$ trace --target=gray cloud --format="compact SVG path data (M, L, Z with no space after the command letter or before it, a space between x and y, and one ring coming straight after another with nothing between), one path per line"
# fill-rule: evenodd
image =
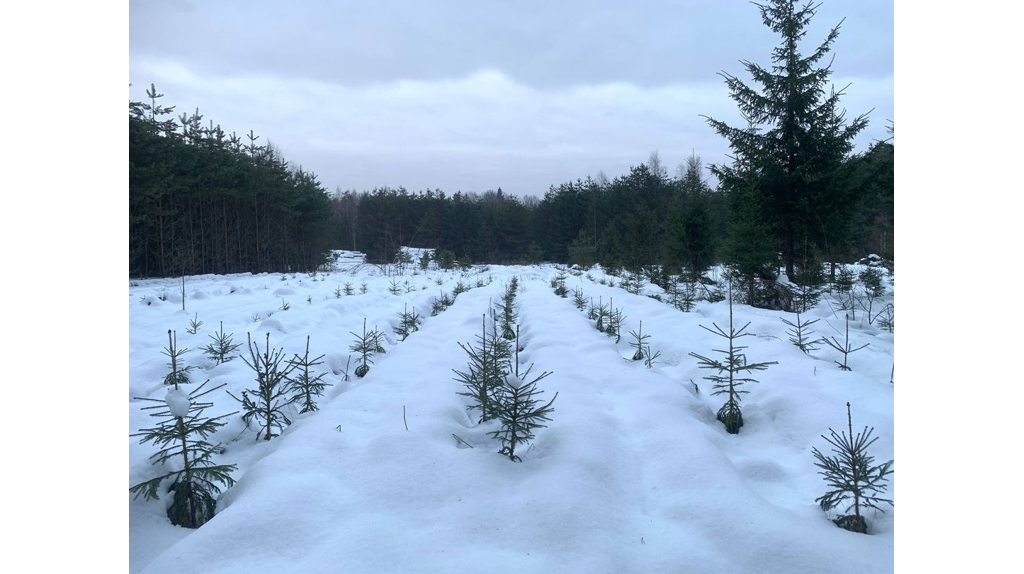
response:
M541 195L550 185L603 171L614 176L643 161L655 148L670 166L694 151L708 162L725 161L726 143L707 127L700 115L739 119L717 71L741 74L740 58L766 63L776 38L761 24L755 8L745 2L634 3L468 3L382 2L351 4L300 2L292 6L264 3L131 3L129 70L133 100L153 81L179 111L196 108L231 132L253 130L278 144L289 159L316 172L327 187L366 189L382 185L474 191L500 187L511 193ZM843 104L855 115L876 108L859 147L884 136L884 120L893 118L893 3L827 2L819 11L807 42L818 42L846 14L835 52L836 85L852 82Z

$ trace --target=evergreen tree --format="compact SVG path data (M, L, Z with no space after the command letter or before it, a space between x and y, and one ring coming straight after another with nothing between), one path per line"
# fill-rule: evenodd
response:
M652 354L649 342L650 334L642 334L642 320L637 331L630 331L630 335L634 337L634 341L630 342L630 346L634 348L634 353L632 357L632 361L637 361L644 360L647 368L653 368L654 361L660 356L660 351L656 352Z
M825 89L832 72L831 65L821 65L839 34L839 26L834 27L823 42L807 56L800 52L800 43L818 6L812 3L797 7L797 0L770 0L757 5L764 24L781 37L779 46L772 51L772 65L767 68L746 60L743 65L759 88L749 86L737 77L722 71L727 86L742 115L755 125L765 127L762 133L730 126L723 121L707 118L708 123L727 140L735 155L753 157L767 216L763 221L774 221L788 276L793 277L796 249L806 238L827 249L828 241L825 222L834 222L848 217L855 199L849 186L845 186L840 169L852 149L853 139L867 124L866 113L847 124L839 106L842 90L829 92Z
M168 346L161 352L170 359L168 366L171 370L164 379L164 385L173 385L186 384L190 383L190 377L189 373L194 369L194 366L182 366L182 356L191 350L187 348L178 348L176 344L176 332L168 331Z
M421 320L421 316L417 313L415 309L410 313L406 305L403 312L399 313L399 325L394 328L396 334L400 336L403 342L411 333L418 331Z
M503 446L500 452L514 462L521 462L521 458L516 453L516 448L528 443L535 438L534 429L547 427L542 422L551 420L549 416L553 411L552 405L558 393L547 403L542 405L538 396L544 392L537 389L537 383L553 373L545 371L531 379L530 374L533 368L532 364L523 373L520 370L518 334L517 330L514 368L504 372L495 414L501 425L500 429L491 433L492 437L501 441Z
M234 358L233 353L241 346L232 342L233 334L226 334L223 329L223 322L220 322L220 330L213 335L207 335L214 341L207 345L203 350L206 355L215 361L218 365L229 361Z
M518 287L518 278L513 276L503 292L498 316L500 324L500 330L504 339L511 340L515 338L514 326L518 323L518 317L515 307L515 300Z
M295 397L289 395L290 387L288 383L289 376L297 365L284 361L284 348L270 350L269 341L270 333L266 334L265 348L261 353L257 343L253 343L247 332L247 346L251 358L242 357L243 361L253 370L256 376L256 388L243 390L241 399L231 395L242 404L243 418L248 429L255 420L257 424L257 440L262 439L268 441L291 423L284 409L295 401Z
M588 234L586 230L581 229L578 235L568 247L568 262L579 266L585 269L592 267L597 261L597 248L596 241Z
M373 358L381 348L379 340L380 336L375 330L368 332L366 330L366 319L364 317L362 335L350 332L356 339L350 346L350 351L360 355L360 362L355 371L356 377L363 378L368 372L372 363L373 365Z
M809 321L802 321L799 313L797 313L796 323L793 323L784 318L779 319L791 328L787 329L790 341L803 352L808 354L817 349L816 345L821 339L811 339L810 336L813 332L808 328L821 319L816 319Z
M737 339L753 335L746 332L749 322L739 329L734 329L732 295L730 288L729 299L729 331L724 330L713 322L714 330L700 324L700 327L729 341L728 350L715 350L725 356L723 360L713 359L692 352L688 353L698 360L700 368L715 369L717 373L703 378L712 382L714 390L711 395L727 395L728 399L718 412L717 419L723 423L730 434L738 434L743 422L740 404L741 395L750 392L741 388L744 384L757 382L757 380L743 374L749 375L754 371L766 370L769 365L778 364L774 361L757 363L749 363L743 350L747 348L736 344Z
M814 501L826 512L852 500L843 511L848 514L838 516L833 521L837 526L853 532L867 533L867 524L861 513L862 508L883 511L879 506L882 502L893 506L893 500L880 497L886 490L887 475L892 474L893 459L880 465L874 465L874 458L866 451L878 439L870 437L875 428L866 428L855 436L852 430L852 415L848 401L848 432L835 433L830 427L830 437L821 436L832 445L833 456L825 456L815 447L811 450L817 461L815 465L821 469L818 473L824 476L830 490Z
M456 375L455 380L463 384L466 390L456 394L470 398L474 402L466 409L481 411L479 422L485 422L495 417L498 406L497 394L512 351L511 343L498 335L496 323L492 321L490 334L488 332L486 315L482 315L482 332L477 338L477 345L458 343L468 356L469 362L466 371L452 370Z
M725 247L725 261L739 277L747 293L747 302L754 306L757 301L756 293L759 282L774 281L777 275L774 233L770 224L766 222L766 216L752 157L738 155L731 167L714 166L712 170L719 178L726 191L729 216L728 223L728 237ZM748 132L752 137L755 131L751 128Z
M288 364L296 375L287 377L293 394L292 401L300 405L300 413L315 412L319 410L314 398L321 397L327 386L331 385L324 380L325 373L319 373L314 375L311 369L323 364L324 354L314 358L309 357L309 348L310 339L308 335L305 350L303 357L295 354Z
M137 498L141 495L147 500L159 498L160 485L171 478L167 492L173 492L173 500L166 513L172 524L189 528L198 528L213 517L216 507L216 498L222 487L228 488L235 485L230 473L237 469L235 465L213 463L213 455L220 451L220 446L206 441L224 423L223 419L235 413L212 417L204 417L204 411L213 405L198 399L224 386L220 385L204 391L207 381L189 393L179 388L168 389L164 400L144 398L138 399L157 403L142 409L154 411L149 414L161 420L156 426L142 429L131 436L142 437L140 444L151 442L159 449L150 457L154 465L165 466L172 462L179 468L133 486L129 489Z
M833 336L831 339L822 337L821 341L827 344L837 351L843 354L844 358L843 362L834 361L842 371L852 371L852 369L848 364L848 355L852 353L860 350L870 345L866 343L859 347L853 348L849 339L849 323L850 317L846 314L845 319L846 330L844 343L840 344L838 340Z
M679 183L680 192L674 203L669 223L670 235L669 241L670 259L688 271L688 281L696 281L714 263L715 229L708 203L711 190L703 178L701 160L693 154L686 162L686 168Z

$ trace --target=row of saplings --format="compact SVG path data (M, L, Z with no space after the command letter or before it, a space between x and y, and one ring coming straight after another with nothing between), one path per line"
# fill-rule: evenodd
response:
M468 355L468 365L464 371L455 370L455 380L463 384L465 390L457 394L470 398L471 403L467 410L479 412L479 423L497 421L501 426L489 434L501 442L500 454L507 456L512 462L521 462L520 450L535 438L534 430L545 427L553 410L552 405L558 394L545 403L537 397L544 393L538 389L537 383L552 374L546 371L532 376L533 364L523 369L520 363L520 347L516 297L519 280L514 276L507 285L497 308L489 309L490 319L488 329L488 314L483 315L481 332L475 344L458 344Z
M167 492L173 493L173 500L166 511L172 524L196 529L212 518L215 512L217 495L234 484L231 474L237 467L232 464L216 464L212 456L223 451L220 445L208 442L209 437L238 411L214 417L206 417L203 412L213 404L201 399L226 385L206 388L209 379L188 393L181 386L191 383L190 374L194 366L183 366L183 355L190 350L177 347L176 334L168 330L168 347L162 352L170 358L170 371L163 382L170 386L164 399L137 398L154 404L142 408L159 420L156 426L142 429L131 436L141 437L141 443L152 442L158 450L150 459L157 467L169 463L180 468L132 486L129 491L148 500L159 498L160 485L170 479ZM299 414L318 411L317 401L329 385L317 368L323 364L324 355L310 357L308 336L304 353L285 360L284 348L271 348L268 332L263 349L247 335L249 356L241 359L254 371L257 384L255 390L243 390L241 398L230 395L241 403L242 416L247 428L257 428L257 440L270 440L292 423L290 415L297 407ZM356 338L349 349L357 355L356 377L363 378L369 371L375 356L386 352L383 346L384 334L377 328L367 331L365 318L362 333L351 333ZM213 340L202 351L218 365L232 360L241 345L233 342L233 334L225 333L221 322L220 330L209 337ZM403 341L419 328L423 318L414 310L410 312L406 306L399 316L394 331ZM193 319L188 332L195 335L202 323ZM342 372L344 382L349 380L350 362Z
M847 503L843 513L832 521L840 527L853 532L867 533L867 524L860 510L869 508L881 511L879 504L886 503L892 505L894 501L882 497L886 490L887 475L892 474L893 459L877 466L866 450L878 439L870 437L875 429L866 427L854 436L850 406L848 402L848 429L838 434L830 428L830 437L821 436L833 446L833 456L826 456L815 447L811 450L830 490L815 500L826 513ZM690 356L698 359L698 366L716 372L704 378L713 384L712 396L727 395L727 399L716 415L729 434L738 434L743 424L739 398L750 391L741 388L747 383L758 382L751 376L754 371L763 371L777 362L748 362L744 346L737 344L737 339L754 335L747 331L750 322L737 329L734 324L732 294L730 289L728 298L729 312L728 331L713 323L713 328L702 328L728 341L728 347L714 350L723 357L713 358L691 352ZM587 317L596 321L596 328L619 341L619 328L624 321L621 310L600 302L596 307L591 299ZM807 327L817 321L802 322L798 314L796 324L783 320L790 328L790 341L807 354L814 349L815 340L810 339ZM649 369L660 352L652 356L646 341L649 335L631 332L635 339L633 361L645 359ZM865 347L852 348L849 342L849 316L846 317L846 343L821 339L844 354L844 362L835 362L844 371L852 370L848 365L848 354ZM561 273L551 281L556 295L566 298L568 293ZM587 302L581 290L577 289L573 292L574 305L581 310L587 309Z

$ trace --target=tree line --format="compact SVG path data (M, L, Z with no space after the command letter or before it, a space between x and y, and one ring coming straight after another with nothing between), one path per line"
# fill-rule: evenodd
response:
M129 276L152 277L188 274L278 271L310 271L322 266L332 246L333 226L330 197L314 174L291 166L272 144L258 144L260 137L250 131L244 138L234 133L229 135L211 121L205 127L198 111L171 119L175 108L164 106L154 86L147 91L148 101L129 102Z
M854 153L853 140L867 126L867 114L848 120L839 102L844 92L828 86L832 64L823 65L839 33L838 25L806 56L798 47L817 6L786 0L758 5L764 23L781 37L768 66L744 61L750 84L727 72L721 73L747 125L735 126L710 117L707 124L729 142L731 163L710 166L711 180L699 157L688 158L670 178L656 151L648 161L609 181L604 175L551 186L541 198L512 196L501 190L473 193L394 188L326 193L313 174L291 167L272 145L257 145L255 134L226 136L219 126L202 127L199 113L181 115L178 122L162 119L174 109L161 106L154 87L148 93L149 101L130 103L130 273L137 276L243 272L313 270L325 262L328 249L361 250L370 262L392 261L401 246L448 250L465 263L503 263L547 261L675 273L696 281L712 264L725 263L748 285L775 280L783 268L791 281L822 270L822 263L845 263L872 253L894 259L894 146L891 138L873 143L865 153Z

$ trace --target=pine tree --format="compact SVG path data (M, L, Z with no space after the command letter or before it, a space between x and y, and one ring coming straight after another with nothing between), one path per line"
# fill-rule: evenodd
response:
M504 373L495 415L501 424L501 429L491 432L491 436L501 441L503 446L499 452L514 462L522 462L521 457L516 454L516 449L534 439L534 429L547 427L542 422L551 420L549 416L553 411L552 404L557 399L558 393L547 403L542 405L537 397L544 392L537 390L537 383L553 373L545 371L530 380L530 374L533 368L532 364L524 372L520 372L518 333L517 329L515 360L514 369Z
M746 332L749 322L739 329L734 329L732 295L730 288L729 297L729 331L724 330L713 322L714 329L699 325L705 330L728 340L728 350L715 350L725 356L724 360L713 359L691 352L690 356L698 359L700 368L715 369L717 373L703 378L712 382L714 390L711 395L727 394L729 400L718 410L717 419L723 423L730 434L738 434L743 422L740 404L741 395L750 392L741 388L744 384L759 382L743 373L748 375L755 371L766 370L769 365L777 364L777 362L748 363L744 352L747 347L735 344L738 339L754 335Z
M835 433L830 427L830 437L821 436L832 445L833 456L825 456L815 447L811 450L817 461L815 465L821 469L819 473L825 478L830 490L815 500L826 513L852 499L842 512L848 513L832 520L839 527L854 532L867 534L867 524L861 513L862 508L882 511L878 504L887 503L893 506L893 500L880 497L886 490L887 475L892 474L893 459L880 465L874 465L874 459L866 450L878 439L870 437L875 428L866 428L855 436L852 430L851 404L847 401L848 417L848 432ZM854 514L848 514L852 508Z
M243 361L253 370L256 376L256 388L243 390L241 399L231 395L242 404L243 418L248 429L255 420L257 424L257 441L262 436L263 440L269 441L292 422L285 413L285 408L295 401L295 397L290 395L289 375L296 368L296 364L284 361L284 348L271 349L269 345L270 334L267 332L264 351L260 351L258 344L251 341L251 336L247 333L247 347L251 358L242 357Z
M790 341L803 352L808 354L817 349L816 345L821 339L811 339L810 336L813 332L808 328L821 319L815 319L810 321L802 322L799 312L797 315L797 322L793 323L784 318L779 319L791 328L786 330Z
M293 394L292 401L300 405L300 413L315 412L319 410L314 398L322 396L324 391L330 384L324 381L325 373L312 374L311 369L323 364L324 354L311 359L309 355L309 348L310 338L308 335L305 350L303 357L295 354L288 364L296 375L287 377Z
M204 353L219 364L225 363L234 358L233 354L241 345L232 343L233 334L225 334L223 327L223 322L220 322L220 330L213 335L208 335L213 341L203 349Z
M206 441L216 430L225 424L222 420L236 413L231 413L215 417L203 417L204 411L213 404L197 400L225 385L203 390L208 381L187 394L175 384L174 389L168 389L164 400L144 398L138 399L157 403L142 409L154 411L149 414L161 420L155 427L141 429L131 436L142 436L140 444L151 442L159 449L150 457L154 465L164 466L172 462L181 468L132 486L129 490L138 498L141 494L146 500L159 499L160 485L171 478L167 492L173 492L173 500L166 513L172 524L189 528L198 528L213 517L216 507L216 498L221 492L221 487L228 488L235 484L230 472L237 470L235 465L214 463L212 456L220 451L220 446Z

